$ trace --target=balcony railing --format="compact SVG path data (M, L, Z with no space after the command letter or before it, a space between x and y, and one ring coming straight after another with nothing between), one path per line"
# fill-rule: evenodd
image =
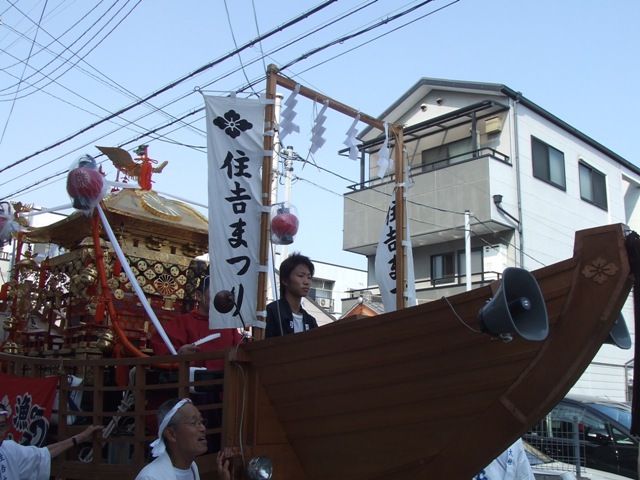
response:
M511 164L510 157L492 148L485 147L480 149L462 153L429 163L423 163L411 166L408 172L412 175L416 175L430 172L446 168L453 165L457 165L485 158L492 158L496 160L507 164ZM367 181L347 186L348 189L355 191L377 186L395 181L395 174L391 173L382 179L378 178L371 178Z
M443 291L454 289L460 292L460 287L464 287L467 278L464 274L448 276L445 278L423 278L415 280L415 286L419 304L429 300L420 295L422 293L438 291L438 297L433 299L440 298ZM472 273L472 288L477 288L482 287L502 278L502 272L488 271ZM356 298L360 297L372 302L382 303L382 298L377 287L357 289L350 291L351 298Z
M453 274L435 278L433 278L419 281L422 285L429 284L434 287L448 287L466 284L466 274ZM472 285L481 286L501 278L502 272L486 271L481 272L475 272L471 274Z

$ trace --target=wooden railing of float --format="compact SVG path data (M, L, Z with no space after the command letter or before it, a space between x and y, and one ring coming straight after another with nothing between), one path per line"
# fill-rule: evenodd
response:
M151 460L149 445L157 436L156 412L163 400L178 397L183 398L189 396L196 404L198 393L190 393L191 388L207 389L224 388L224 378L198 381L190 381L190 365L194 362L215 358L225 359L225 352L211 352L187 355L140 358L94 359L42 358L18 356L0 353L0 369L7 374L23 377L59 376L59 402L57 426L51 425L46 443L53 443L78 433L91 423L105 425L103 436L95 436L91 444L84 444L59 456L52 461L52 477L68 479L133 480L139 471ZM83 397L80 410L72 411L68 406L69 394L81 390ZM213 453L197 458L202 475L208 471ZM197 404L203 416L207 410L222 410L222 402ZM70 374L84 379L82 385L74 387L67 382ZM206 430L208 435L222 435L222 426ZM68 426L67 418L71 416L84 420ZM131 407L124 408L123 400L133 394ZM118 384L117 378L129 378L133 380L125 385ZM172 371L162 367L168 364L176 365ZM129 425L126 429L116 427L123 424Z

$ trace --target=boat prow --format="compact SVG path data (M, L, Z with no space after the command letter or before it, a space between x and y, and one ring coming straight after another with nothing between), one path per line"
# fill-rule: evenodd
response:
M477 315L503 287L501 282L428 303L372 317L347 319L299 334L250 342L228 351L174 356L126 358L69 358L0 354L3 372L30 377L67 373L84 378L83 385L69 386L66 375L60 375L57 438L66 438L84 427L65 422L71 416L107 426L103 437L52 461L52 476L67 478L132 479L149 460L149 443L155 439L155 426L151 425L162 395L186 397L194 389L224 389L223 402L200 405L201 410L219 410L223 425L209 430L233 455L233 479L247 479L245 467L252 457L270 456L277 480L372 480L444 478L465 480L471 478L556 405L579 379L611 332L634 280L627 243L634 242L630 251L640 251L636 237L626 236L623 225L611 225L577 232L573 257L533 272L548 315L548 334L544 340L530 341L516 335L508 342L483 332ZM190 362L214 358L225 359L224 379L217 376L200 381L190 378ZM214 470L215 454L197 458L203 478ZM83 391L82 412L71 409L66 400L73 391Z
M278 479L421 479L442 476L453 479L470 479L552 408L578 380L605 341L633 285L622 224L577 232L573 258L533 272L545 300L550 332L544 341L528 341L518 337L507 343L481 332L477 314L494 295L500 282L451 297L374 317L340 322L307 332L243 345L236 358L238 367L229 369L227 408L225 429L228 446L251 445L251 455L270 455ZM244 409L240 398L250 399Z

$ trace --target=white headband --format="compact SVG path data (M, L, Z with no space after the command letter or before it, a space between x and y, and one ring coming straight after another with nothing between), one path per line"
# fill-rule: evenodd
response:
M166 450L166 446L163 437L163 433L166 428L171 420L175 415L179 409L187 403L191 404L192 403L190 399L186 398L179 401L168 413L164 418L161 423L158 430L158 439L151 443L152 451L152 456L157 457L163 454Z
M9 416L10 412L6 410L0 410L0 415L4 415Z

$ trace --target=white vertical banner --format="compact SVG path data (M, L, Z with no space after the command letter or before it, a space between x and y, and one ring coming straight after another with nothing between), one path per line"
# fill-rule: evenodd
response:
M396 280L397 250L396 207L395 190L392 194L376 252L375 269L376 278L382 298L385 312L396 311ZM405 208L405 226L406 236L405 247L406 259L407 291L402 293L407 300L407 306L416 305L415 279L409 226L408 209Z
M396 311L396 258L397 244L395 206L395 192L392 194L377 248L375 262L375 270L376 278L382 298L385 312Z
M263 160L264 104L263 100L205 96L207 128L209 223L210 291L211 302L218 291L227 290L234 292L238 308L226 314L219 313L210 305L210 328L242 328L242 319L247 327L258 324L256 316L259 263L260 224L262 207L262 184L260 174Z

